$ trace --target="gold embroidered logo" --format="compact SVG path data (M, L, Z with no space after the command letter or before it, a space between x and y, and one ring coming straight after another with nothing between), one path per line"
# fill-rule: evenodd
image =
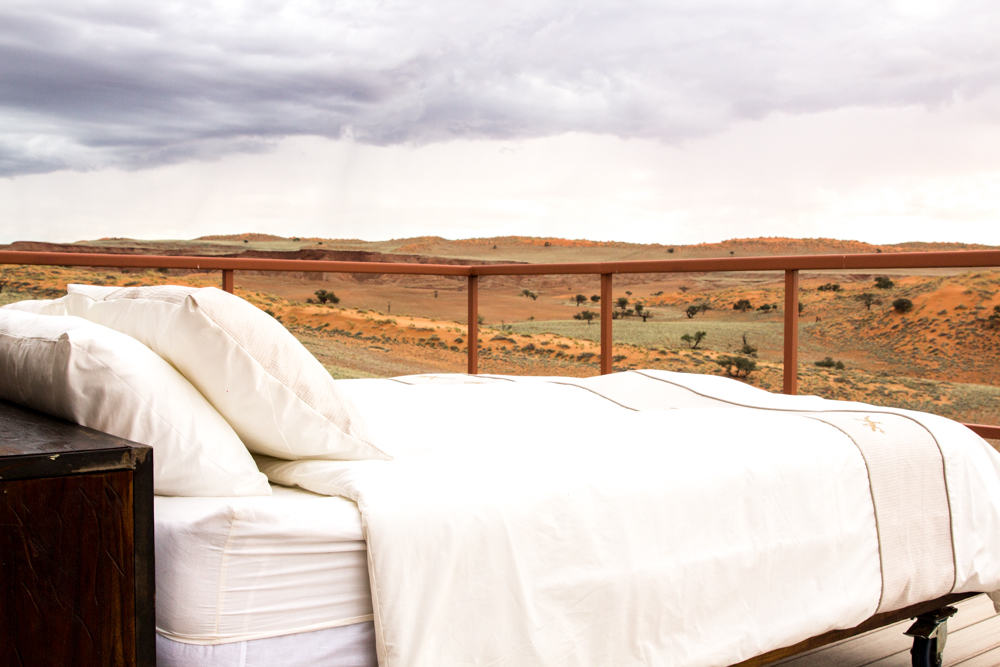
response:
M870 416L866 416L862 421L862 423L869 427L873 432L878 432L883 433L885 432L880 426L880 422L873 421Z

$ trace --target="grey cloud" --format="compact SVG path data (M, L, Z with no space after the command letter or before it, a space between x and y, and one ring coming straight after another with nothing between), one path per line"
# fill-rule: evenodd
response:
M940 105L995 89L1000 78L1000 62L995 45L1000 8L986 1L940 2L945 11L928 19L897 12L900 2L803 3L785 0L645 2L509 2L473 8L465 2L363 2L322 6L258 2L222 9L195 2L139 12L134 4L53 2L9 6L0 16L0 176L36 173L59 169L138 168L240 151L264 150L282 136L315 134L379 144L432 142L459 137L511 139L580 131L677 141L722 130L732 122L776 112L809 113L849 106Z

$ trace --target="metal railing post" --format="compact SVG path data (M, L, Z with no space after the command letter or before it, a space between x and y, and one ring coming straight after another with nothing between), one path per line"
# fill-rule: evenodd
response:
M601 277L600 330L601 347L600 360L600 374L607 374L612 372L612 348L613 340L612 317L612 273L602 273Z
M798 344L799 340L798 331L799 315L798 308L799 274L798 270L785 270L784 326L783 347L783 392L787 394L797 394L797 387Z
M478 275L471 273L468 277L467 312L467 373L472 374L478 374Z
M222 289L227 292L232 293L234 292L234 269L222 269Z

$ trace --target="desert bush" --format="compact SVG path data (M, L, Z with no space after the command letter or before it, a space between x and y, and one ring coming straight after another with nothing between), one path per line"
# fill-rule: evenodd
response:
M583 310L573 315L574 319L586 321L589 325L592 320L598 318L598 313L590 310Z
M314 292L317 301L322 304L330 303L331 304L336 304L340 302L340 298L336 296L334 292L321 289Z
M757 369L757 365L755 361L747 357L737 356L727 356L720 357L714 361L723 368L729 376L739 378L744 378L748 377L750 373Z
M575 302L577 306L578 307L585 302L586 302L587 298L585 295L581 294L576 294L574 298Z
M913 304L911 300L906 298L898 298L892 302L892 306L895 311L901 313L905 313L911 311L913 308Z
M740 299L733 304L733 309L742 312L753 309L751 302L747 299Z
M538 294L529 289L522 289L521 295L529 298L533 300L537 300Z
M842 370L846 367L843 362L832 358L828 356L821 360L815 361L814 364L819 367L830 368L834 368L837 370Z
M590 296L590 301L594 303L596 303L600 302L600 295L595 294Z
M750 345L747 339L747 334L743 332L742 337L742 342L743 344L740 351L742 354L753 357L757 356L758 347Z
M827 283L818 287L818 291L827 291L838 292L842 289L840 284L836 283Z
M889 277L885 276L880 276L875 278L874 282L874 286L879 289L890 289L894 287L894 283Z

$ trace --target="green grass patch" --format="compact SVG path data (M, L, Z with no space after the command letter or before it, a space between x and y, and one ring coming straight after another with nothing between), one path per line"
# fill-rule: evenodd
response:
M687 349L688 345L680 339L684 334L705 331L707 335L700 345L700 349L730 351L742 348L742 335L746 333L750 342L761 349L781 350L783 331L781 322L762 322L711 320L697 317L691 320L677 321L614 320L613 325L613 335L615 344L627 344L656 349L662 348ZM551 320L510 323L511 331L520 334L536 334L545 333L597 342L600 340L600 325L570 320Z

